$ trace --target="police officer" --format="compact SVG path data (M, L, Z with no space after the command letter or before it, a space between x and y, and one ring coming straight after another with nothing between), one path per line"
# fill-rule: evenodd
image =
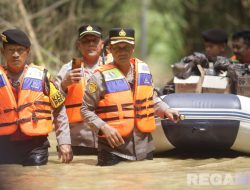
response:
M2 42L1 53L5 61L6 68L0 66L0 152L0 164L20 164L25 166L42 165L48 163L48 152L49 142L47 138L48 133L53 130L52 123L52 118L51 111L53 108L53 115L57 139L59 146L59 156L63 162L68 163L73 159L71 148L71 144L67 117L65 117L65 107L63 106L64 98L62 95L49 80L49 75L46 69L42 67L26 63L30 50L31 43L28 37L23 31L16 29L10 29L3 32L1 35Z
M95 25L82 25L78 30L78 38L76 42L77 48L83 57L76 59L81 63L76 66L76 60L70 62L62 66L62 67L58 74L56 82L61 88L66 97L65 103L70 124L70 131L72 143L72 149L74 154L76 155L97 154L97 140L96 133L86 124L81 116L80 111L80 106L81 106L84 93L85 86L88 80L98 66L102 65L101 53L103 46L102 34L102 30L99 26Z
M112 63L101 66L91 78L87 85L82 108L81 109L83 115L89 126L99 131L98 146L98 165L103 166L107 166L116 164L124 160L134 160L153 159L153 152L154 148L151 133L155 128L155 122L154 117L155 113L161 117L166 117L175 122L174 115L178 116L178 112L170 109L166 104L158 99L153 97L153 91L152 76L146 63L132 57L134 52L135 43L134 30L127 28L114 28L109 31L110 48L114 61Z
M241 95L250 97L250 89L247 81L249 81L250 69L250 30L240 30L242 31L235 32L232 36L232 48L234 55L232 59L234 63L227 68L228 72L232 77L231 77L233 81L232 84L233 93Z
M232 36L232 49L235 56L235 59L239 61L241 63L249 65L250 63L250 30L240 30L242 31L235 32Z
M179 77L182 78L186 78L193 74L195 75L200 73L195 65L199 64L204 68L209 68L205 71L209 71L206 75L215 75L219 74L215 72L214 69L218 71L219 71L219 69L225 66L225 62L228 64L230 64L228 59L226 57L227 44L228 40L228 36L226 32L224 30L220 29L210 29L202 32L202 37L204 41L204 53L195 52L190 55L185 57L178 63L174 65L173 69L174 75ZM218 67L216 68L213 67Z
M202 32L202 37L204 41L204 46L205 54L208 58L209 60L213 60L218 56L222 56L226 57L226 52L227 48L228 36L225 30L219 29L215 28L217 29L210 29Z
M197 67L198 64L205 68L206 75L217 75L220 73L221 69L225 69L230 63L228 59L226 58L227 54L227 50L228 46L227 47L228 36L225 30L219 29L210 29L202 32L202 37L204 41L204 53L195 52L190 55L183 58L178 63L174 64L173 69L173 75L179 78L185 79L192 75L199 75L200 73ZM163 94L169 94L175 92L175 88L173 79L167 83L163 88Z

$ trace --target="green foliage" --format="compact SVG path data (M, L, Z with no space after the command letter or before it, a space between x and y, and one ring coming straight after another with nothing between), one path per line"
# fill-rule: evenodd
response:
M249 28L250 10L250 0L219 0L221 1L215 0L187 0L183 1L183 5L185 12L184 17L187 22L187 24L183 31L186 37L184 43L186 48L186 52L189 53L195 50L202 50L201 32L208 29L213 28L221 28L227 31L230 36L233 32L244 29Z
M166 0L111 0L107 1L101 0L43 0L39 1L29 0L22 0L27 12L28 19L31 24L40 47L38 51L41 52L45 65L55 74L62 65L76 55L75 47L75 42L77 35L77 30L80 25L84 23L96 23L103 27L105 39L108 34L108 30L113 27L131 27L136 29L136 56L148 62L150 66L153 70L153 74L158 76L155 83L160 85L171 78L170 65L181 59L181 57L194 51L202 51L202 47L201 32L206 29L218 27L226 30L231 34L237 30L244 28L248 28L249 24L250 0ZM0 32L8 28L19 27L30 34L18 6L18 1L0 0ZM37 62L37 58L33 48L31 57L31 61Z

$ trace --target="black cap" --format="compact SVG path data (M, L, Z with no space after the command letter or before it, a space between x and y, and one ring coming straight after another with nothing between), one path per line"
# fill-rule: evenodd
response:
M212 29L202 32L202 36L205 41L207 41L215 43L227 43L228 39L228 35L227 34L224 30L220 29Z
M96 25L82 25L78 30L79 35L78 37L80 38L88 34L94 35L100 37L102 36L102 31L101 27L100 27Z
M123 42L131 44L134 44L135 42L135 33L134 29L126 28L114 28L110 30L109 33L110 44L114 44L118 43Z
M1 38L3 42L3 44L16 44L29 48L31 45L30 41L27 35L22 31L18 29L9 29L5 31L1 34Z

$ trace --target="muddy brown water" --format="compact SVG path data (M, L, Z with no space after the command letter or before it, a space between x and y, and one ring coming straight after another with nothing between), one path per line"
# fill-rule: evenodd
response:
M195 151L191 152L171 151L157 156L151 161L123 162L115 166L109 167L102 167L96 166L96 156L75 156L73 162L69 164L61 164L57 157L55 147L56 143L53 133L50 137L51 144L49 161L46 166L32 167L24 167L17 165L4 165L0 166L0 190L51 190L103 190L163 190L168 189L172 190L177 189L183 190L188 189L205 189L209 190L218 189L250 189L250 157L247 155L229 151L225 152L208 152L198 153Z

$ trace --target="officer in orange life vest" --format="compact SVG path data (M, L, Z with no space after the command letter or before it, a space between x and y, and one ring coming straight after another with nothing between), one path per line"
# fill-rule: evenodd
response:
M81 111L87 123L99 132L98 143L98 166L108 166L116 164L124 160L134 160L153 159L153 152L154 148L151 133L155 128L155 122L154 117L155 113L162 118L166 117L173 121L177 121L174 116L179 116L177 111L169 109L168 105L163 102L159 99L153 96L153 90L152 77L147 64L140 60L132 57L135 45L134 30L126 28L115 28L110 30L109 34L110 44L110 50L114 59L113 63L101 66L94 74L89 81L86 88L84 99Z
M45 165L48 161L48 152L49 142L47 138L48 133L53 130L52 123L52 108L56 135L59 146L59 157L63 162L68 163L73 159L68 122L63 104L64 100L63 96L49 80L49 74L45 68L31 64L28 65L26 61L30 51L30 41L28 37L23 31L16 29L11 29L4 31L1 35L2 44L1 53L5 61L5 68L0 64L0 156L0 164L19 164L26 166Z
M65 95L66 99L65 104L70 125L70 131L72 144L72 148L74 155L82 155L97 154L97 135L84 121L81 115L80 110L82 103L85 87L86 83L97 67L103 64L102 62L101 53L103 46L102 34L102 30L99 26L95 25L90 25L82 25L78 30L78 38L76 42L76 46L81 55L81 58L77 58L77 61L80 62L79 66L75 68L76 63L72 61L62 66L62 67L57 76L56 84L58 84L61 88L62 93Z

